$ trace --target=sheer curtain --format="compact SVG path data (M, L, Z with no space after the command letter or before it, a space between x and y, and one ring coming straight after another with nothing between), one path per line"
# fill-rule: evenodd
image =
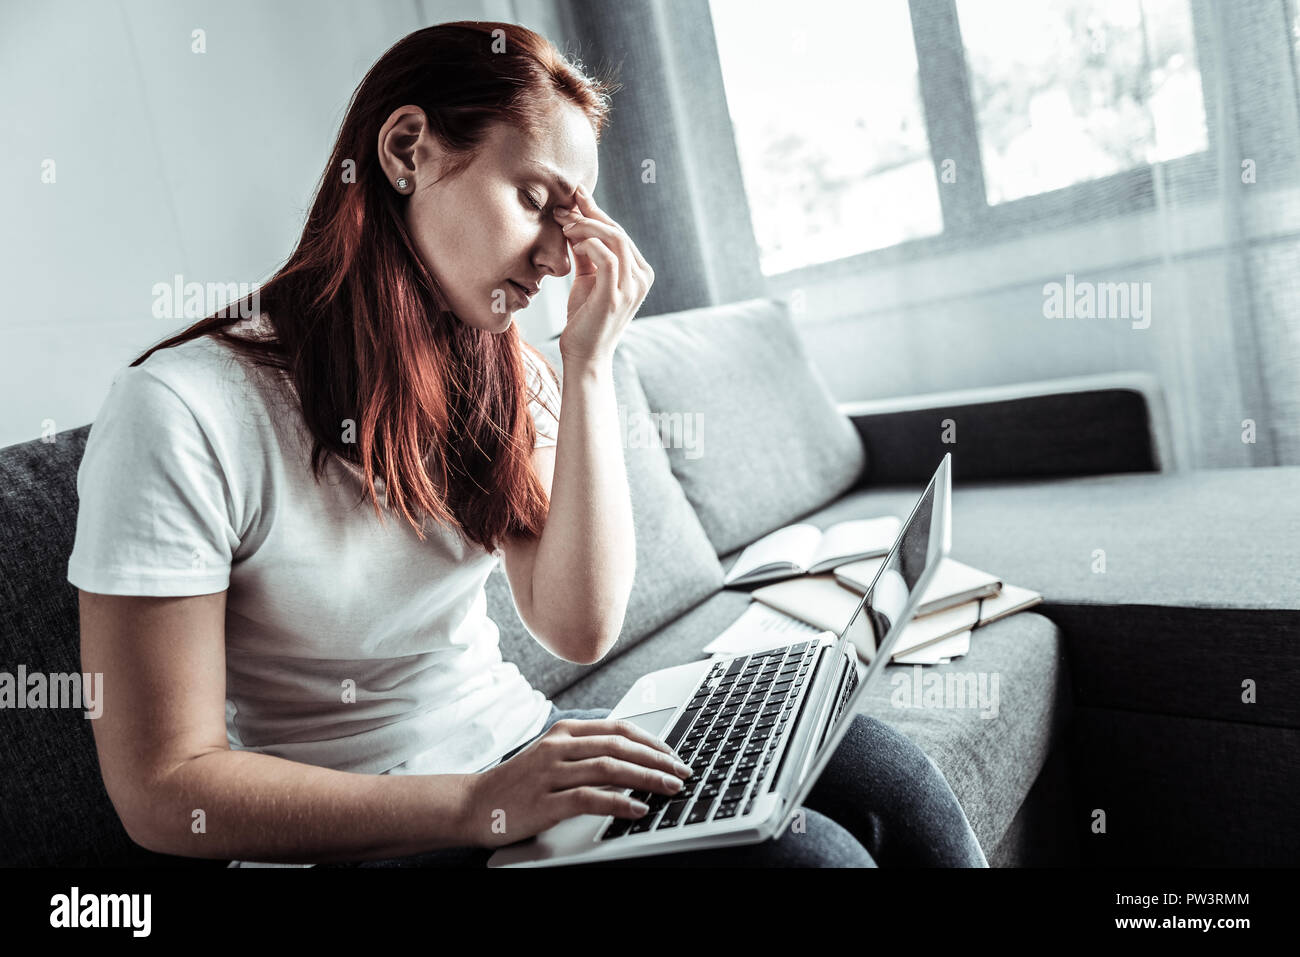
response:
M795 6L756 0L636 0L615 5L576 0L517 1L514 10L591 66L614 65L623 84L602 156L598 199L629 229L657 269L656 287L641 316L767 294L788 299L809 352L839 400L866 399L1129 370L1155 374L1167 401L1176 469L1300 463L1300 191L1295 0L1024 0L880 0L875 4L806 0ZM843 116L863 135L851 141L836 131ZM646 158L655 159L656 182L642 178Z
M1105 272L1142 271L1147 261L1151 275L1151 325L1140 333L1149 336L1149 362L1167 391L1177 460L1184 468L1300 463L1300 137L1297 133L1297 79L1292 34L1297 21L1291 3L1260 2L1243 4L1218 2L1191 4L1207 131L1205 152L1175 159L1151 158L1151 211L1141 216L1117 218L1134 226L1133 239L1113 248L1100 237L1061 258L1068 268L1072 256L1094 256ZM1144 22L1144 51L1149 63L1155 58ZM1150 98L1146 104L1148 121L1158 126Z

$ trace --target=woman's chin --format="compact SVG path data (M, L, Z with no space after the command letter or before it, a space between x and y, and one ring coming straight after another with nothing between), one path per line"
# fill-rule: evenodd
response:
M512 308L503 313L495 313L491 315L487 325L482 326L488 331L499 334L507 331L513 322L515 310Z
M468 318L458 313L452 312L458 320L475 328L494 333L502 333L509 329L513 321L515 309L507 308L506 312L499 312L491 311L484 313L475 314Z

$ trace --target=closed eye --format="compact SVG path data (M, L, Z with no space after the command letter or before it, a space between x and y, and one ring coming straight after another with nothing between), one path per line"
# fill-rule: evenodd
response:
M543 209L543 207L528 190L520 189L519 191L526 201L526 205L534 211L540 213Z

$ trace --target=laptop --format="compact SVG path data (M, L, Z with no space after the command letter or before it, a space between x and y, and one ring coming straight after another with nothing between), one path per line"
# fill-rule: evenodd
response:
M591 862L755 843L773 838L787 827L845 735L870 680L881 671L951 544L951 456L947 453L912 510L874 580L838 636L828 630L765 649L658 670L640 678L609 713L611 718L628 720L658 736L678 751L695 772L675 795L619 788L651 807L639 820L586 814L570 818L530 838L498 849L489 860L489 867L545 866ZM863 667L848 636L861 615L867 616L878 645L870 664Z

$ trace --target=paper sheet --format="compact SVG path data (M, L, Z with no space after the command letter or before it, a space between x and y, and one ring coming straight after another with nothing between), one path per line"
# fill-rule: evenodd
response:
M743 654L804 640L825 633L817 628L755 601L751 603L742 615L703 649L704 653L715 656Z

